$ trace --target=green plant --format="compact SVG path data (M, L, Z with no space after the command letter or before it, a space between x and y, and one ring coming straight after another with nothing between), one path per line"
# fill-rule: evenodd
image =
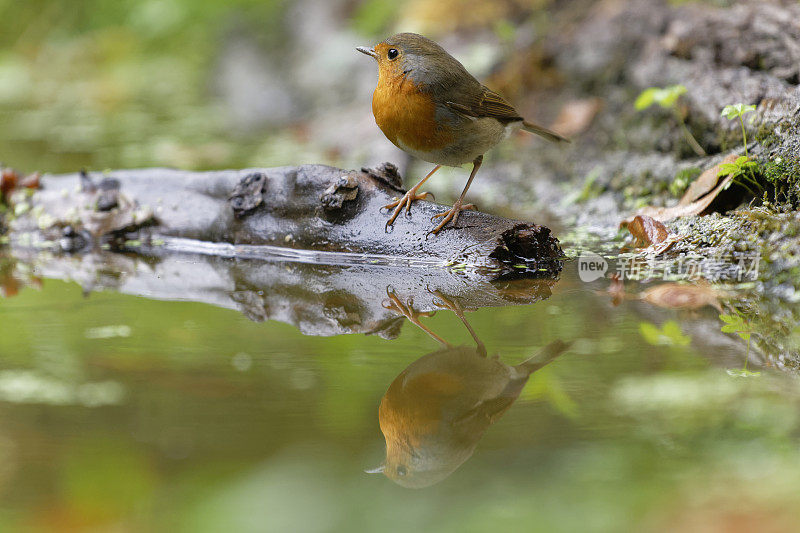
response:
M748 322L741 315L735 314L728 315L722 314L718 317L726 324L722 326L721 331L725 333L736 333L739 337L747 342L746 349L746 355L743 368L738 370L728 370L729 375L740 377L750 377L760 375L760 372L753 372L748 370L748 364L750 348L751 336L752 331Z
M740 156L732 163L721 164L717 175L720 177L731 175L731 183L736 183L745 188L755 196L758 196L764 189L755 177L754 171L758 168L758 164L754 161L750 160L747 156ZM759 192L754 191L749 185L755 186Z
M721 116L731 120L738 118L740 122L743 136L745 157L748 156L746 133L745 127L743 119L743 115L750 112L755 111L756 107L755 105L746 105L742 103L738 103L736 104L728 105L724 107L721 113Z
M688 142L697 155L703 156L707 154L688 129L686 125L682 114L677 105L681 95L685 94L687 91L686 87L682 85L673 85L664 88L652 87L645 90L639 95L634 103L634 107L640 111L656 104L665 109L671 110L680 124L685 137Z
M746 105L742 103L738 103L725 106L722 111L721 116L731 120L739 119L742 131L744 150L745 155L740 157L733 163L725 164L721 165L718 174L719 177L732 175L732 181L748 189L752 194L757 195L763 191L763 188L755 177L755 171L759 165L754 161L750 160L747 145L746 131L743 118L745 114L755 111L756 107L753 105ZM754 185L759 192L754 191L749 185Z

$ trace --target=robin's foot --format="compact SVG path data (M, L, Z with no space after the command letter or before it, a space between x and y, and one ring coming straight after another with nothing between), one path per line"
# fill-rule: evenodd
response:
M420 317L429 317L434 315L436 311L430 312L420 312L414 309L414 303L412 298L408 298L405 302L401 301L392 287L387 287L387 300L382 301L382 306L403 316L437 341L444 345L449 346L449 343L434 333L419 321Z
M392 287L387 287L386 291L387 295L387 300L382 301L382 306L387 309L391 310L403 316L413 323L418 324L420 317L429 317L434 315L436 311L430 312L420 312L414 309L414 303L412 298L408 298L405 303L399 298Z
M464 309L458 302L446 296L439 290L432 290L429 286L425 288L429 294L436 297L432 302L435 306L452 311L460 318L464 316Z
M436 234L448 224L451 221L454 226L459 217L461 211L466 210L475 210L476 208L474 204L462 204L461 200L457 200L450 210L433 216L431 220L442 217L442 221L432 230L428 233Z
M432 193L427 192L419 193L418 195L418 189L422 182L413 187L402 197L384 206L385 209L395 209L386 224L387 228L392 225L404 207L405 207L407 216L410 212L411 206L414 201L426 199L430 196L433 197Z
M484 344L477 336L475 332L467 320L464 313L464 308L457 301L445 296L441 291L429 289L431 288L426 286L426 290L432 295L436 297L433 301L433 304L438 307L452 311L461 321L467 329L470 334L477 345L479 354L484 357L487 355L486 349Z

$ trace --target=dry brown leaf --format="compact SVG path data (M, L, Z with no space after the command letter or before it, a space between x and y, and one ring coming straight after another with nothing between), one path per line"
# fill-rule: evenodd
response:
M659 255L671 247L676 242L684 238L682 236L672 233L660 222L646 215L637 215L627 224L627 228L636 240L635 246L639 247L646 246L651 248L644 251L649 254Z
M667 239L670 234L669 230L660 222L646 215L636 215L633 219L627 226L628 230L635 237L637 246L647 246L660 243Z
M574 136L583 132L588 128L595 117L602 107L602 100L599 98L589 98L587 99L573 100L566 103L560 110L558 115L551 128L556 131L567 137Z
M707 285L696 285L673 283L664 283L645 290L639 295L640 299L657 306L672 309L697 309L709 304L721 312L722 310L718 300L719 295L714 289Z
M718 174L720 165L734 163L739 155L736 154L729 154L717 165L706 170L691 183L678 203L678 205L688 205L702 197L713 189L719 180Z
M636 214L622 221L620 226L624 227L632 222L636 215L645 215L661 222L665 222L685 216L697 215L705 211L719 194L730 182L734 177L730 174L726 176L713 187L708 193L702 196L703 192L713 185L712 180L718 180L717 175L722 164L730 163L733 155L729 155L719 164L707 170L693 182L677 205L669 207L662 207L646 206L638 210ZM698 194L702 195L699 199L690 200ZM695 186L698 181L702 183Z
M23 178L20 173L10 168L0 168L0 201L8 202L11 195L17 188L39 189L40 185L40 175L36 173Z
M689 204L684 205L678 204L671 207L659 207L647 206L640 209L637 214L649 216L658 221L665 222L681 217L699 214L705 210L732 179L733 175L726 175L713 190L700 199Z
M9 168L2 168L0 171L0 198L8 198L8 196L17 186L18 181L20 177L18 173L14 170Z
M659 255L667 250L675 243L685 238L683 236L674 234L670 234L666 240L662 242L657 245L651 246L652 250L646 250L646 253L654 255Z

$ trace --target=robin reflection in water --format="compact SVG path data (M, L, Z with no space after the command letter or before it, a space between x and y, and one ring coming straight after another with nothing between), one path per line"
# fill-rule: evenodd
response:
M442 345L442 349L424 356L409 365L391 384L381 401L379 409L379 423L386 442L386 456L384 464L368 473L382 473L400 485L409 488L427 487L445 479L470 457L485 431L509 409L521 392L531 374L551 362L569 347L562 341L552 342L531 358L513 366L506 365L496 357L487 357L486 349L464 317L463 308L437 291L432 293L438 298L436 305L454 312L466 327L475 341L476 347L462 346L455 348L418 321L421 314L413 309L413 302L402 302L393 291L388 291L388 299L384 306L403 315Z

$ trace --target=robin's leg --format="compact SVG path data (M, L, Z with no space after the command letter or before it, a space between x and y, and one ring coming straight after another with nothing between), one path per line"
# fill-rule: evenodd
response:
M456 301L445 296L438 290L432 290L427 286L427 291L439 299L433 301L434 305L452 311L461 321L467 329L477 346L479 354L484 357L486 357L487 353L484 343L477 337L477 335L465 317L463 307Z
M450 344L420 322L419 318L423 316L432 316L435 312L423 312L416 311L413 307L413 300L409 298L404 304L392 289L387 287L387 295L388 299L381 304L385 308L391 310L403 316L417 326L443 346L450 347Z
M425 199L433 194L426 192L417 195L419 189L437 170L441 168L441 165L437 165L419 182L408 191L406 192L404 196L382 207L389 209L395 209L386 224L387 228L392 225L405 206L407 214L410 213L410 209L413 202L417 200Z
M450 222L455 225L462 210L466 210L477 209L473 204L463 204L464 198L476 174L482 163L483 155L476 158L473 162L473 168L469 178L463 191L450 210L433 216L432 220L436 218L443 217L442 221L432 230L428 233L436 234Z

